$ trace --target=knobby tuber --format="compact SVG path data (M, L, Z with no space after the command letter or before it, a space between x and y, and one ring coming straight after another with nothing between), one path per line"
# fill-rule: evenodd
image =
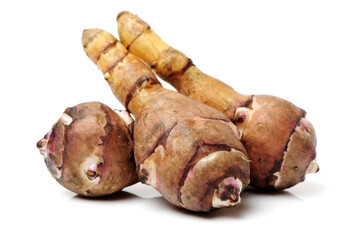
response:
M228 207L239 205L241 201L240 192L249 184L249 165L247 153L238 138L239 134L236 127L222 113L199 102L173 91L164 89L150 69L136 57L127 51L119 41L112 35L100 29L90 29L83 32L82 41L84 49L89 58L95 63L104 75L114 94L120 101L135 117L133 140L134 140L134 156L140 181L153 187L161 193L166 200L175 205L194 211L208 211L214 208Z
M63 186L69 190L81 195L93 197L111 194L139 181L133 157L133 143L131 134L133 123L132 119L127 111L114 111L104 104L97 102L86 102L66 109L60 119L55 123L50 131L36 144L44 158L46 165L52 176Z
M304 180L306 173L319 171L318 165L315 160L316 154L316 138L314 129L311 123L305 118L306 112L288 101L270 95L255 95L249 96L239 94L229 86L220 81L205 74L195 67L191 60L181 52L169 46L161 40L157 34L143 21L139 17L128 12L121 12L117 17L119 37L122 43L129 51L144 60L158 75L171 84L180 92L219 110L235 123L242 135L242 142L246 148L251 162L251 185L260 189L277 190L288 188Z

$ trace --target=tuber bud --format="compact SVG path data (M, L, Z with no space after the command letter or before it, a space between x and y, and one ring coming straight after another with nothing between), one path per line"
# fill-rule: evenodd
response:
M117 18L119 35L122 43L129 51L144 60L158 75L171 84L181 93L204 103L222 112L236 124L242 136L241 140L246 148L250 158L251 178L250 185L260 189L277 190L288 188L304 180L306 173L317 172L319 168L315 159L316 155L316 136L312 124L305 118L306 112L289 102L277 97L265 95L241 95L222 82L205 74L198 69L187 56L163 42L157 34L143 21L139 17L128 12L120 12Z
M104 104L97 102L89 102L80 104L66 109L60 119L55 123L50 131L37 144L37 146L43 156L47 167L53 177L63 186L67 189L81 195L93 197L107 195L119 191L125 187L138 182L133 155L133 143L131 135L132 119L127 111L114 111Z

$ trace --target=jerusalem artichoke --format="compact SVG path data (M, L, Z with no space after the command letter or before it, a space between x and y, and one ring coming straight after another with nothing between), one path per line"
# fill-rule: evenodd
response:
M99 29L90 29L83 32L82 41L85 52L103 73L114 94L119 100L135 116L134 133L134 155L140 180L158 190L166 200L175 205L194 211L208 211L214 208L227 207L239 205L241 201L240 192L249 184L249 165L247 153L237 137L238 131L231 121L220 112L192 99L173 91L164 89L149 68L136 57L128 52L116 38L108 33Z
M89 102L80 104L65 110L62 116L54 125L50 132L46 134L44 138L37 142L37 146L44 157L48 169L53 177L63 186L69 190L81 195L94 197L107 195L118 191L138 181L133 155L133 143L131 135L131 130L133 121L128 112L124 111L117 113L104 104L97 102Z
M220 81L205 74L195 67L191 60L182 53L164 43L148 24L143 21L137 16L127 12L121 12L117 17L119 37L122 43L129 51L144 60L158 75L171 84L180 92L219 110L235 123L242 135L242 142L246 148L251 161L251 185L260 189L277 190L288 188L304 180L306 173L319 171L318 165L315 160L316 154L316 138L314 129L311 123L305 118L306 112L288 101L273 96L263 95L256 95L248 96L239 94L229 86Z

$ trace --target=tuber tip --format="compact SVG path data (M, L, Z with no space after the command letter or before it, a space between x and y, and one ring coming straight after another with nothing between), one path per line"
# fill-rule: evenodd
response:
M316 160L316 159L312 161L309 165L306 171L307 174L312 173L317 173L320 169L318 164Z
M130 14L130 12L128 11L122 11L120 12L119 12L116 18L117 21L123 14Z
M48 132L43 138L36 143L36 147L39 149L40 153L40 154L44 155L47 147L48 139L49 141L50 132Z
M84 29L82 35L82 43L84 48L86 48L89 43L93 40L96 35L102 31L102 30L94 28L92 29Z

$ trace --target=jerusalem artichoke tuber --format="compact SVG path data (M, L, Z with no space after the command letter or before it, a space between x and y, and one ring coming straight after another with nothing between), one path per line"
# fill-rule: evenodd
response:
M79 104L65 110L62 116L54 125L50 132L46 134L44 138L37 142L37 146L44 157L48 169L53 177L63 186L69 190L81 195L94 197L107 195L118 191L125 187L138 182L138 178L133 157L133 143L131 135L131 130L133 121L127 111L115 112L107 106L98 102L90 102Z
M208 211L213 208L227 207L239 205L241 201L240 194L249 182L249 165L247 153L237 137L238 132L235 126L219 111L178 93L163 88L149 68L136 57L128 52L116 38L108 33L99 29L90 29L83 32L82 40L84 49L89 58L97 65L104 75L114 94L124 106L132 112L135 118L134 131L134 155L137 167L137 171L142 182L152 186L162 194L164 198L174 205L194 211Z
M288 101L273 96L263 95L256 95L248 96L239 94L229 86L220 81L205 74L195 67L191 60L182 53L164 43L154 31L143 21L139 17L128 12L120 12L117 18L120 40L129 51L142 59L160 76L171 84L180 92L219 110L235 123L242 135L242 142L246 148L251 160L251 185L260 189L277 190L288 188L304 180L306 173L319 171L318 165L315 160L316 154L316 138L314 129L311 123L305 118L306 112Z

